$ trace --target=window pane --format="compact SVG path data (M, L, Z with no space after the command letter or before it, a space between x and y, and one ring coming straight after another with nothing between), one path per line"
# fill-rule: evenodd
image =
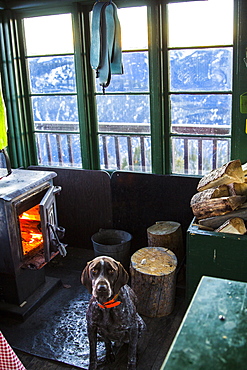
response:
M212 95L181 95L171 95L171 131L175 133L196 134L229 135L231 130L231 109L232 95L222 95L218 94Z
M169 52L170 70L170 90L178 92L183 91L228 91L232 89L232 48L212 48L210 49L198 49L172 50Z
M73 53L73 40L72 27L71 14L62 14L58 15L52 15L39 17L25 18L24 20L25 34L27 54L28 56L35 55L60 54Z
M37 154L37 160L39 165L52 166L82 167L81 148L79 130L75 72L74 55L63 55L74 53L72 29L72 21L71 14L61 14L59 15L53 15L29 18L24 18L24 24L26 47L26 53L29 76L34 125Z
M183 174L185 173L184 152L184 139L182 138L173 138L171 139L172 143L172 173L178 173Z
M198 173L198 160L197 160L199 156L198 147L198 140L194 139L195 140L191 139L188 144L188 173L194 175Z
M203 175L220 166L230 160L230 139L223 139L196 137L172 137L172 160L173 166L172 173L188 174L186 173Z
M36 133L36 143L38 154L38 164L48 166L64 166L81 167L82 165L79 134L68 134Z
M98 126L100 157L100 168L111 170L131 170L146 172L151 172L151 148L150 127L150 112L149 79L148 54L147 50L148 46L147 27L147 7L133 7L127 8L119 9L118 13L121 25L123 57L123 67L124 71L123 75L112 75L110 84L106 90L106 94L102 94L102 90L96 78L96 95Z
M168 4L168 12L169 22L168 35L169 33L168 42L169 47L199 46L220 45L231 45L233 42L233 0L208 0L206 1L193 1L189 2Z
M205 174L230 159L230 139L222 139L231 134L232 89L233 53L233 0L208 0L206 1L182 2L168 4L168 43L170 50L168 51L169 67L170 115L170 131L172 144L172 168L174 173ZM185 135L180 137L178 134Z
M230 157L230 139L223 139L221 140L217 140L217 162L216 166L217 168L220 167L228 161Z
M140 92L144 92L148 91L149 87L148 62L148 52L130 52L128 53L123 53L123 64L124 74L120 75L112 75L110 84L107 88L107 92ZM99 84L97 78L96 80L97 91L101 93L102 88Z
M118 15L121 27L122 45L122 50L144 49L148 49L147 19L147 7L143 6L144 7L140 7L126 8L118 9Z
M101 169L118 170L140 171L145 172L151 172L151 142L150 137L130 136L104 135L99 135L100 157Z
M63 130L65 126L64 124L68 125L69 121L72 124L71 129L72 131L72 127L76 127L78 130L78 122L77 101L76 96L36 96L32 98L32 104L33 108L34 120L36 128L42 129L42 125L51 124L56 123L56 129L60 128L59 130Z
M109 95L101 95L97 97L98 116L99 128L103 128L102 124L107 123L115 126L117 132L139 132L143 130L143 124L145 127L146 132L150 132L150 117L149 96L143 95L119 95L115 96Z
M203 173L209 173L213 168L213 159L215 155L214 152L214 144L213 140L207 139L206 139L202 141L202 152L201 154Z
M60 57L47 57L29 58L28 63L30 79L32 93L50 93L71 92L75 92L76 88L75 73L74 60L73 56L62 56Z

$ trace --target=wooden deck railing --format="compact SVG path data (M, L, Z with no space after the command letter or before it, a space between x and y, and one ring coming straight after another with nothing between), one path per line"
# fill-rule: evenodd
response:
M176 127L175 134L173 140L179 139L179 148L176 149L176 154L173 149L173 164L172 173L178 173L191 174L191 168L194 167L193 174L203 174L205 170L205 162L207 162L206 171L209 171L226 162L230 157L230 140L227 136L227 127L222 127L213 128L208 125L205 127L200 127L200 136L193 136L195 127ZM108 129L106 132L106 125L100 125L99 139L100 147L100 155L101 169L110 170L124 170L131 171L152 172L151 167L151 143L150 134L148 133L149 125L132 125L122 124L121 134L116 132L116 124L112 133L109 129L112 126L108 124ZM79 133L73 128L70 133L48 132L38 132L36 139L39 162L40 165L55 166L82 167L79 144L75 149L75 140L79 140ZM224 151L219 150L219 146L224 141ZM198 155L191 155L192 145ZM178 160L177 156L177 149L183 154ZM205 161L205 143L210 149L208 148ZM206 137L205 135L223 135L218 137L210 136ZM181 136L185 133L192 136ZM179 166L175 162L179 161Z

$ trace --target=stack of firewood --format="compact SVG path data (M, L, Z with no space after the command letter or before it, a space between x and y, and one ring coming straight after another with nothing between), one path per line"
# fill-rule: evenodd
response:
M240 160L234 160L225 164L221 167L212 171L200 180L197 188L198 192L191 198L191 207L196 219L196 223L201 229L212 230L219 232L239 234L243 234L247 233L246 225L247 217L247 163L242 165L241 164Z

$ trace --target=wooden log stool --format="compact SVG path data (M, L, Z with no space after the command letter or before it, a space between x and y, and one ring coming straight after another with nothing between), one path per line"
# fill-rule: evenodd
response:
M149 317L161 317L170 314L174 308L176 284L176 275L177 259L174 253L166 248L158 247L147 247L139 250L132 255L130 264L131 286L138 298L137 309L139 313Z
M150 247L162 247L167 248L173 252L176 256L179 264L181 264L185 255L185 250L183 242L182 231L181 224L177 222L171 221L158 221L147 229L148 245Z

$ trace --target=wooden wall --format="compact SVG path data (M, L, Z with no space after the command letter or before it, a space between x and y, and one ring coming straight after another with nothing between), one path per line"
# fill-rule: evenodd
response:
M108 173L103 171L72 169L36 167L29 167L29 169L46 170L57 172L57 177L53 179L54 185L58 185L62 187L62 191L57 197L57 205L59 226L65 227L65 235L63 242L68 244L68 246L89 249L93 248L91 240L91 236L102 228L112 228L112 207L110 181L110 177Z
M129 232L133 235L132 246L132 254L138 249L147 246L147 234L146 229L157 221L175 221L180 223L182 227L184 239L188 227L192 220L193 216L190 206L190 199L196 193L196 189L198 182L198 178L172 175L161 175L134 173L114 172L111 178L113 209L113 222L114 228L119 229L121 228Z
M65 237L63 241L72 247L92 249L91 236L101 228L113 228L127 231L131 233L133 237L131 250L133 254L137 249L147 246L146 229L157 221L176 221L181 223L184 236L193 216L190 207L190 200L196 191L196 187L198 183L198 178L170 175L159 175L124 172L114 172L110 178L108 172L100 171L74 169L29 167L30 169L51 170L57 173L54 184L62 186L62 192L57 198L57 204L59 224L66 229Z

